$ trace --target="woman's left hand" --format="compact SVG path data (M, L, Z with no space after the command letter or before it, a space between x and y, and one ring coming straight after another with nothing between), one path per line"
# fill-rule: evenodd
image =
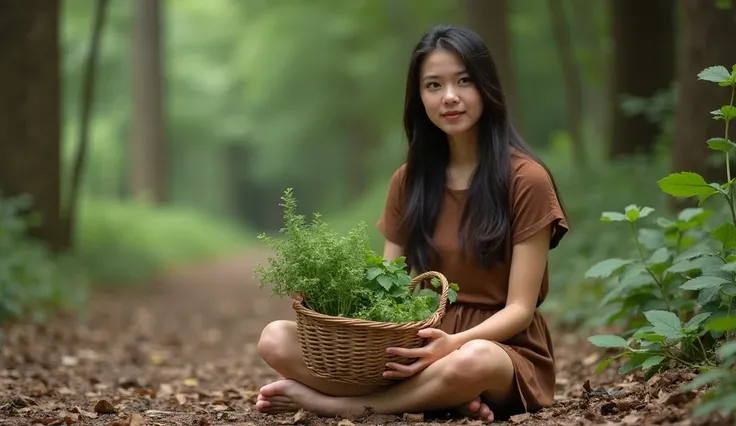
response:
M384 377L405 379L418 373L436 361L458 349L459 345L454 336L435 328L427 328L418 331L419 336L431 339L429 343L423 347L414 349L398 348L388 348L387 353L409 358L418 358L415 362L409 365L404 365L396 363L390 362L385 365L389 369L384 372Z

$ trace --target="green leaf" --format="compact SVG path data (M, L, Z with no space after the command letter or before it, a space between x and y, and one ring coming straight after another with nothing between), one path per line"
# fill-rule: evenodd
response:
M404 273L400 273L398 276L399 280L399 285L403 288L408 288L411 282L411 278L408 274Z
M703 80L718 83L725 82L730 80L731 76L730 72L724 66L719 65L715 66L711 66L706 68L697 75L699 80Z
M449 303L455 303L455 302L457 298L457 293L454 289L450 289L448 292L448 299Z
M725 358L727 358L731 356L736 354L736 341L730 341L725 343L717 349L717 353L720 357Z
M694 379L690 382L681 387L683 391L694 390L704 385L710 384L730 375L727 371L721 370L711 370L700 374Z
M721 109L721 116L726 120L730 120L736 117L736 107L729 105L724 105Z
M377 277L378 282L385 290L389 291L394 284L394 283L393 279L389 276L383 275Z
M653 331L668 338L680 338L683 336L682 329L682 325L680 319L672 312L660 310L652 310L643 313L653 327Z
M600 302L601 306L607 305L610 301L618 298L629 290L634 289L648 285L653 285L654 281L651 275L645 272L636 275L623 277L623 275L619 282L615 284L614 288L602 298Z
M616 358L617 357L611 357L599 363L596 368L594 372L594 374L598 374L605 370Z
M712 398L698 404L693 407L692 411L694 419L704 417L716 411L722 411L726 412L731 411L736 407L736 393L715 393Z
M666 245L664 234L658 229L639 228L639 240L641 244L649 250L655 250Z
M720 288L720 292L721 291L725 294L730 297L736 297L736 284L732 283L729 283Z
M371 281L381 274L383 272L381 268L377 267L371 267L367 269L366 274L366 278L370 281Z
M681 172L671 174L659 180L658 184L661 190L667 194L675 197L682 198L697 196L700 197L705 197L713 195L719 192L717 189L707 183L702 176L694 172Z
M687 222L697 217L701 214L706 210L702 208L689 207L682 210L678 215L678 220L682 221Z
M710 235L722 243L726 249L736 247L736 227L732 222L728 221L723 223L723 224L711 232Z
M666 337L650 331L643 331L639 330L632 337L637 339L644 340L651 342L656 342L660 343L665 341Z
M694 270L701 270L705 267L711 267L721 265L722 261L718 258L713 256L705 256L692 259L687 259L679 261L670 266L666 271L670 273L679 273L688 272Z
M652 265L656 264L663 263L669 260L669 251L667 247L661 247L655 251L652 255L647 262L648 264Z
M619 336L610 334L604 334L600 335L589 336L587 340L593 344L598 347L611 348L629 348L629 344L626 340Z
M642 365L642 369L648 369L657 365L661 363L661 362L666 358L660 355L654 355L645 360Z
M654 209L650 207L645 207L641 208L636 205L632 204L625 207L625 215L626 219L630 222L634 222L641 218L645 217L652 213Z
M736 272L736 262L731 262L724 264L721 268L721 270L729 272Z
M623 214L618 212L604 212L601 216L600 220L604 222L610 222L623 221L627 220L627 216Z
M719 292L719 287L710 287L712 288L707 288L700 291L698 295L698 303L701 305L705 305L711 301L717 299Z
M709 321L705 324L705 328L710 331L723 332L731 331L736 330L736 316L730 315L732 316L725 316L713 319Z
M606 278L624 266L633 263L632 260L616 258L611 258L599 262L585 272L585 278Z
M683 328L686 329L697 329L698 326L709 317L713 314L709 312L704 312L697 315L692 318L685 324Z
M701 290L706 288L719 287L724 284L728 283L729 281L720 277L710 276L700 276L685 282L685 283L680 286L680 289L687 290Z
M711 138L707 140L708 147L712 150L724 152L729 152L736 147L735 143L727 139L719 137Z
M619 374L624 375L628 373L641 367L642 363L646 361L649 357L649 354L643 353L634 353L630 355L629 360L623 365L621 367L618 371Z

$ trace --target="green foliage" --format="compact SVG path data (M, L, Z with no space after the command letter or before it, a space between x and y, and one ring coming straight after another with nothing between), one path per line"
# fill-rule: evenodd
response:
M91 280L100 285L133 284L143 283L153 275L167 268L226 254L248 247L256 241L255 236L246 229L183 207L161 207L142 202L85 199L79 209L76 256Z
M736 402L732 392L736 384L736 374L731 370L736 352L733 342L721 343L731 339L736 328L736 316L733 311L736 294L736 225L735 198L729 158L734 144L729 139L729 123L734 117L734 94L736 90L736 64L731 72L721 66L708 67L698 75L700 80L711 82L731 89L730 103L712 112L713 119L725 121L724 138L711 138L706 142L711 150L722 152L725 156L727 181L722 184L708 182L695 172L672 173L657 182L661 191L672 197L698 199L698 207L683 209L675 219L659 218L655 220L656 228L647 228L640 224L655 211L650 207L628 205L623 212L603 212L601 221L626 224L631 231L635 242L636 254L633 258L611 258L600 261L587 271L586 277L607 280L608 291L600 302L602 306L617 306L607 321L620 321L626 329L622 336L608 334L591 336L588 340L596 346L621 349L620 353L602 362L597 371L605 369L617 358L627 359L618 371L623 374L642 369L647 377L676 365L699 369L703 373L688 387L696 387L703 384L715 384L695 413L701 416L717 409L736 411ZM708 210L703 208L704 202L715 195L725 202L726 209Z
M74 309L80 308L88 295L84 280L69 257L55 255L39 242L29 236L29 231L40 223L41 218L32 210L32 198L27 195L12 197L0 197L0 322L11 320L26 320L43 321L51 314L59 310Z
M366 286L370 291L367 306L354 315L354 317L373 321L392 322L405 322L422 320L430 316L439 308L440 298L436 290L441 290L441 285L439 279L433 278L429 281L435 289L416 287L412 293L410 289L411 278L406 271L405 257L400 257L392 262L375 255L367 255ZM454 303L456 299L456 292L459 288L457 284L451 282L448 294L448 303Z
M279 296L301 297L308 308L326 315L386 322L402 322L423 320L432 314L439 304L439 294L429 289L416 288L414 293L409 290L410 279L403 256L390 262L377 254L371 249L365 222L360 222L344 236L333 230L321 217L320 213L315 213L311 222L307 224L305 216L297 214L297 203L293 195L293 191L290 187L283 195L284 227L280 230L284 238L275 238L262 234L258 237L274 250L274 255L268 259L268 267L258 264L254 270L255 277L261 281L261 286L271 285L273 294ZM456 297L457 285L453 284L449 297L453 302ZM439 286L438 282L433 282L434 287Z

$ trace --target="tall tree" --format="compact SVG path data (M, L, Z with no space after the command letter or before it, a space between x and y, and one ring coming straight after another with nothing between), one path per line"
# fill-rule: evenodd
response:
M513 72L513 64L514 60L509 22L509 6L507 0L467 0L466 6L468 22L468 26L481 37L488 46L495 61L506 97L509 110L514 121L520 129L522 125L520 113L518 109L516 87L516 79Z
M60 251L68 247L70 237L61 213L60 103L59 0L9 0L0 3L0 38L5 41L0 46L0 188L3 198L27 193L32 196L34 210L41 214L44 223L31 234L46 243L51 250Z
M133 196L156 202L165 201L168 168L166 163L162 64L161 43L161 0L134 0L133 5L133 90L132 123L131 190Z
M674 14L676 2L669 0L610 0L609 4L611 12L611 28L614 42L611 75L611 127L608 153L610 158L617 158L637 153L649 154L653 152L655 140L659 134L659 127L642 115L628 116L621 108L622 97L628 95L647 98L651 97L659 91L669 89L675 77L675 59Z
M576 61L570 31L563 0L548 0L548 6L553 36L557 48L565 86L565 100L568 130L571 136L573 151L573 159L578 166L582 168L587 164L587 155L582 133L583 127L582 119L583 99L583 82L580 70Z
M690 0L681 3L683 20L682 25L682 51L679 64L679 88L675 120L675 143L672 166L674 171L691 171L699 173L711 181L726 181L722 166L709 167L708 158L712 152L704 142L710 137L723 137L723 122L711 119L709 112L728 102L724 90L714 85L698 81L697 74L705 68L714 65L722 65L730 69L736 62L736 55L732 44L736 37L736 4L725 10L716 8L714 0ZM673 200L673 206L683 205Z

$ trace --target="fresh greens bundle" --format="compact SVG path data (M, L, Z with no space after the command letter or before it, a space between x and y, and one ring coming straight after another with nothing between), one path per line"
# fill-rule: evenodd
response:
M319 213L315 213L311 223L296 212L297 204L291 188L285 191L282 206L284 210L284 227L279 231L284 238L274 238L261 234L258 238L266 243L275 254L268 258L268 267L258 264L253 272L263 285L270 284L274 295L283 296L301 296L307 308L326 315L386 322L403 322L420 321L429 317L439 306L440 296L435 290L417 288L411 293L409 289L411 278L406 269L405 259L401 257L391 262L376 254L370 247L366 224L361 222L344 236L340 236L323 221ZM451 284L447 301L454 302L458 288L457 284ZM439 288L439 280L434 279L430 281L434 287Z

